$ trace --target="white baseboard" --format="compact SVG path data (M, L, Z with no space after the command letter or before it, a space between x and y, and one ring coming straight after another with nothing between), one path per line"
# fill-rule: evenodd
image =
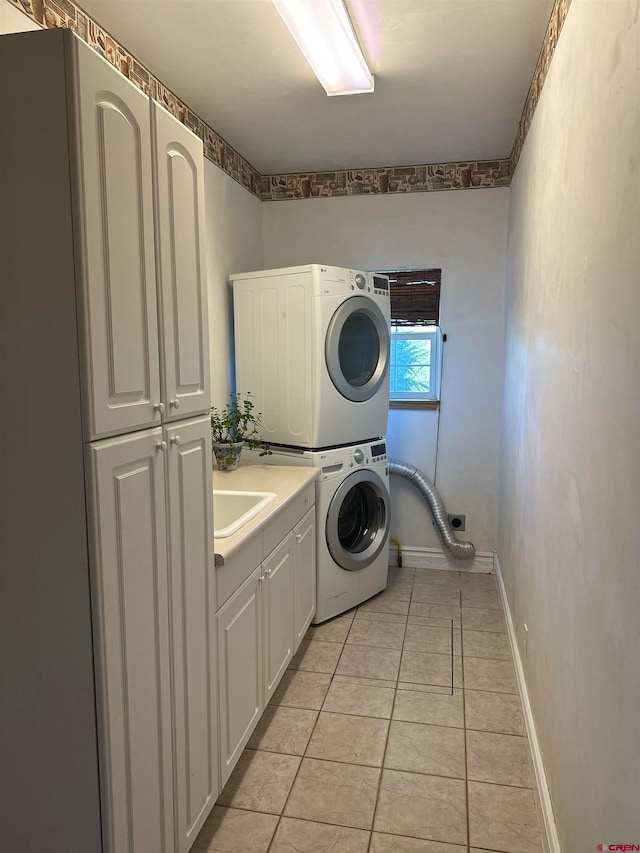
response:
M402 565L408 567L475 572L492 572L494 567L494 552L477 552L472 560L462 560L454 558L442 549L433 548L402 546ZM390 548L389 565L397 566L397 546L391 543Z
M516 672L516 676L521 699L526 730L535 775L537 800L541 821L541 831L544 853L562 853L559 841L546 775L524 673L516 637L515 629L497 554L495 554L494 569L507 625L507 630Z

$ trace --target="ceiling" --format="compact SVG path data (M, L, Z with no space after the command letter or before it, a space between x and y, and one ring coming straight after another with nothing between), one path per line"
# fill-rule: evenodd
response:
M375 93L329 98L305 62L269 0L80 0L80 5L262 174L284 173L505 158L509 156L554 0L346 0L351 17L375 77Z

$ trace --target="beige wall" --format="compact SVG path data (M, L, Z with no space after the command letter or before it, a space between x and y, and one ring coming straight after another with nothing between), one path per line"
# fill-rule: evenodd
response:
M270 267L316 262L365 269L385 269L397 267L442 267L441 324L449 339L444 347L441 412L391 412L388 434L390 454L416 465L432 478L437 464L436 481L449 511L467 514L466 536L482 551L493 550L496 544L499 440L504 314L504 265L509 190L504 188L394 196L375 196L263 203L265 266ZM392 535L400 539L404 547L441 547L426 504L409 483L392 478Z
M6 0L0 0L0 35L37 30L41 28L37 24Z
M231 273L259 269L263 266L261 201L246 190L211 162L205 159L205 190L207 237L207 271L209 286L209 312L213 403L217 406L224 405L233 382L232 354L233 350L232 293L228 280Z
M562 846L565 853L594 850L599 842L640 843L640 618L640 262L639 91L640 24L638 0L573 0L512 186L507 269L507 322L499 542L498 554L515 623ZM522 633L525 621L530 629L527 647Z

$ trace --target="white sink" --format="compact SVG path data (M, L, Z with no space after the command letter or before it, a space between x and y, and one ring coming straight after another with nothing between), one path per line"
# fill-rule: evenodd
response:
M214 538L223 538L231 536L245 524L259 513L276 498L276 494L269 492L233 491L219 490L213 489L214 513Z

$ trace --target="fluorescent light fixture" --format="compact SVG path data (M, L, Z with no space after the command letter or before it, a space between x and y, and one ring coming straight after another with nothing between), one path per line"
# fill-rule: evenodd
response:
M329 96L374 92L374 80L359 45L343 0L271 0L310 66Z

